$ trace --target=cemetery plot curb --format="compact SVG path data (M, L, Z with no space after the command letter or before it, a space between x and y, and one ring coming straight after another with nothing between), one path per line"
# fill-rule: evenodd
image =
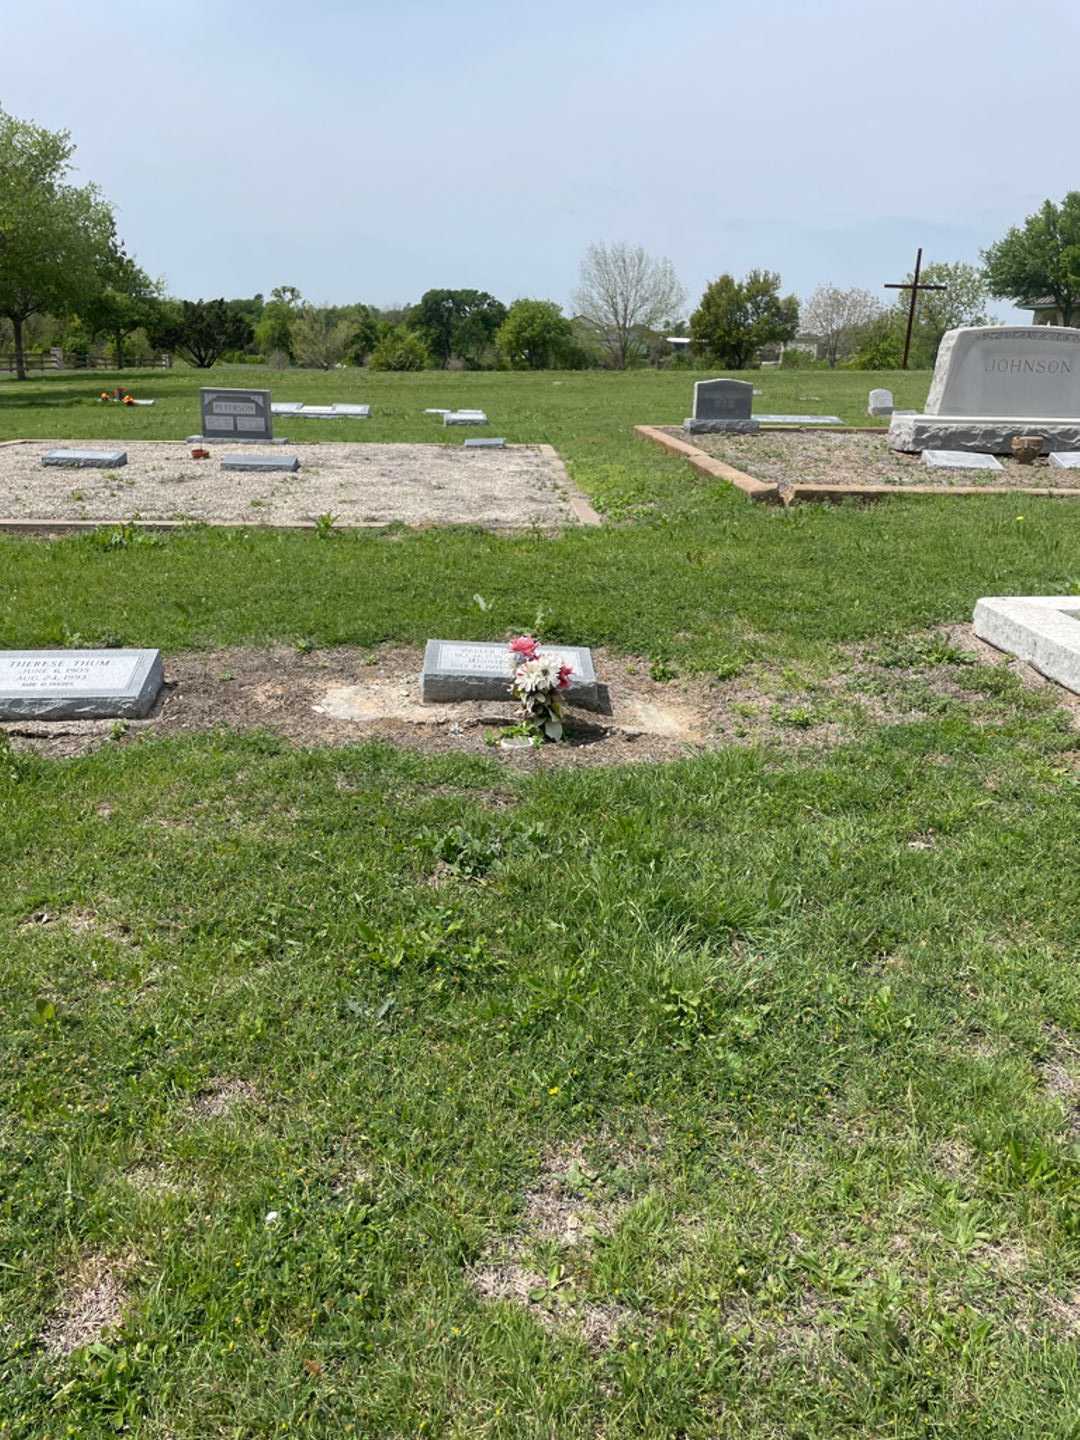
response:
M852 498L870 501L906 496L953 496L1004 495L1058 499L1080 499L1080 488L1022 486L904 485L839 485L797 484L781 487L776 484L759 480L709 455L693 444L673 436L656 426L640 425L634 427L636 434L686 459L693 468L710 478L726 480L751 499L768 503L790 503L795 500L834 502ZM832 427L831 433L887 434L884 427Z

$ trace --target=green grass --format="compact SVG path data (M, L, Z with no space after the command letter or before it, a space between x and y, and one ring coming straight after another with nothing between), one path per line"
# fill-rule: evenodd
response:
M967 617L979 593L1073 589L1080 522L1070 504L990 498L771 511L750 505L628 434L633 422L681 419L691 376L290 377L289 396L365 398L394 412L362 432L366 438L443 438L414 412L442 401L484 404L500 434L555 443L613 524L555 540L450 532L311 536L193 532L155 542L119 532L55 543L0 541L0 645L119 641L176 648L310 636L317 644L504 634L546 611L551 636L643 654L661 668L785 675L786 721L797 735L857 645L919 705L915 719L863 727L832 752L727 750L675 765L513 777L493 759L424 758L378 745L297 751L266 735L216 734L109 744L93 756L59 763L0 753L0 1037L0 1437L275 1437L835 1437L1076 1437L1079 1402L1080 906L1073 867L1078 739L1050 699L918 632ZM127 417L66 405L78 388L67 377L0 391L6 433L112 437ZM125 1320L102 1344L55 1359L42 1346L92 1259L123 1277ZM875 376L763 374L761 407L832 410L854 421ZM584 1157L567 1184L598 1226L573 1246L540 1231L528 1196L544 1190L552 1147ZM186 434L198 375L131 376L132 389L174 398L138 418L138 433ZM534 1280L530 1305L481 1299L471 1278L511 1257ZM247 1086L226 1114L206 1115L198 1100L224 1081ZM590 1315L619 1321L610 1345L583 1339ZM899 403L919 404L926 375L894 384Z

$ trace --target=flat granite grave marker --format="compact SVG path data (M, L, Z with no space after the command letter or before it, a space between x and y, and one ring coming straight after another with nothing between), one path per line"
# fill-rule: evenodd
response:
M828 415L794 414L760 414L755 418L761 423L782 424L803 426L812 425L838 425L842 424L840 417Z
M46 466L74 468L114 468L126 465L128 461L127 451L98 451L57 449L46 453L42 457L41 463Z
M510 698L515 664L507 646L499 643L429 640L426 645L421 682L421 699L423 703L481 700L504 701ZM590 649L584 647L541 645L541 653L571 667L573 671L565 696L570 703L594 709L599 706L599 693Z
M164 682L160 651L155 649L53 650L0 651L0 720L39 719L141 718L149 712Z
M1080 693L1080 596L983 597L978 601L974 613L974 629L977 636L998 648L1023 660L1048 678L1076 693Z
M480 425L489 423L486 414L479 410L468 410L447 412L443 417L443 425Z
M875 388L869 392L867 413L871 416L891 416L895 409L893 393L885 388Z
M205 387L200 390L202 425L202 438L253 441L272 441L271 391L263 389L222 389Z
M1049 464L1051 468L1064 469L1080 469L1080 451L1071 451L1067 452L1052 452L1049 456Z
M937 469L1003 471L1003 466L993 455L960 451L927 449L923 451L923 463L930 468Z
M689 433L752 433L759 428L758 420L751 418L753 386L748 382L719 378L694 383L693 414L685 420L682 428Z
M293 472L300 471L299 457L286 455L263 456L239 454L222 456L221 469L228 471L249 471L254 472L287 471Z
M958 327L944 334L937 355L932 383L923 414L892 417L887 443L895 450L918 451L935 447L1008 454L1013 439L1021 435L1042 435L1044 451L1080 446L1080 329L1054 326Z
M474 437L463 440L463 448L504 448L506 443L503 437Z

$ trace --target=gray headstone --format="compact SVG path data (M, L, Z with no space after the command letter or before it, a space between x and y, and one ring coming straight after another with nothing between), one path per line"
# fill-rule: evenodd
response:
M925 413L940 416L1041 417L1063 419L1080 417L1080 329L1050 326L961 327L946 332L940 344Z
M443 417L443 425L482 425L488 423L486 414L482 411L473 411L454 411L446 413Z
M203 435L209 438L268 440L272 438L272 416L270 391L263 389L221 389L206 387L200 390Z
M753 388L751 383L723 378L695 382L692 415L693 420L746 420L751 419Z
M1067 452L1051 452L1049 456L1049 464L1051 468L1068 469L1080 469L1080 451L1071 451Z
M285 471L294 472L300 470L299 457L286 455L264 456L238 454L240 455L224 455L221 459L221 469L228 471L251 471L256 472Z
M504 448L506 443L504 438L498 437L484 438L474 437L463 440L463 448Z
M138 718L148 713L164 681L160 652L156 649L56 650L0 651L0 719Z
M126 465L128 460L127 451L100 451L55 449L42 456L42 464L48 466L79 468L114 468Z
M883 388L874 388L869 393L867 413L871 416L887 416L892 414L894 410L894 397L890 390Z
M1003 471L1003 467L994 455L959 451L927 449L922 452L923 463L932 469Z
M421 683L421 699L424 703L479 700L503 701L510 698L515 664L506 644L429 640L426 645ZM591 652L588 648L553 645L541 645L541 653L572 667L574 672L564 696L571 703L595 708L600 702Z

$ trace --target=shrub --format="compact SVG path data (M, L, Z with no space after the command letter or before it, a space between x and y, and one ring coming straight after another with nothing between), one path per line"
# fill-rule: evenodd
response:
M430 363L430 357L421 337L403 327L395 327L384 334L372 350L369 360L369 367L374 370L393 371L415 371L425 369Z

